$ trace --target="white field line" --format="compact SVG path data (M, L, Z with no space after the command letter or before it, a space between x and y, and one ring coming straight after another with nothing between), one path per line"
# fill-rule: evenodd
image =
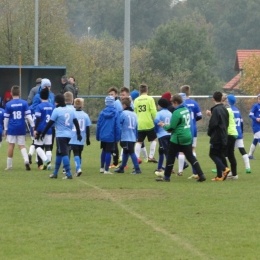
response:
M151 220L146 219L146 217L134 211L111 196L111 194L97 186L91 184L82 180L78 179L78 180L86 185L91 187L105 194L112 201L118 206L136 218L140 220L145 224L149 226L154 230L161 233L166 236L170 238L173 241L189 251L193 254L201 258L202 259L206 259L208 260L213 258L206 256L202 253L196 248L192 246L189 242L185 241L178 236L170 233L166 230L164 228L160 227L155 223Z

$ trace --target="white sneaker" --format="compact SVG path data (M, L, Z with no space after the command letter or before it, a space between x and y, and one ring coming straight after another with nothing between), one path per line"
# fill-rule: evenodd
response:
M233 177L232 172L229 172L227 176L228 179L232 179Z
M12 170L12 166L8 167L6 167L5 170Z
M65 176L66 174L66 170L64 168L62 172Z
M199 178L197 174L193 174L189 177L187 178L190 179L194 179L192 178L197 179Z
M104 174L114 174L108 171L104 171Z
M238 175L234 176L230 176L232 177L229 179L233 179L237 180L238 179Z
M100 168L100 173L104 173L105 169L104 171L104 168Z
M76 178L77 177L81 176L82 172L82 170L80 168L75 174Z

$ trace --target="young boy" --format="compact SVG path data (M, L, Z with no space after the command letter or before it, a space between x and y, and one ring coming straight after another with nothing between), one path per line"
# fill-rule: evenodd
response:
M227 96L228 102L229 103L234 115L236 123L236 127L238 134L238 136L235 142L235 148L238 148L240 153L242 156L244 163L246 171L246 173L251 173L249 157L245 150L244 146L243 135L243 120L241 116L241 114L239 110L235 105L236 101L236 97L232 94L231 94ZM234 175L232 175L230 176L227 177L234 178L235 178Z
M87 146L90 145L90 131L89 127L91 126L91 122L89 117L88 114L83 111L84 105L84 99L80 98L76 98L74 101L74 106L76 110L75 113L76 117L78 121L81 133L82 139L80 142L77 138L76 129L74 126L72 130L73 132L72 137L69 143L73 152L74 156L74 163L75 161L76 171L75 176L78 177L82 174L81 163L81 156L84 146L85 140Z
M252 129L254 134L254 138L252 143L250 147L249 154L249 159L254 159L253 154L255 150L257 143L260 145L260 108L260 94L258 94L257 99L257 103L256 103L253 105L249 114L249 116L252 120Z
M51 165L50 165L52 157L51 147L52 143L52 129L50 128L45 135L43 141L39 138L42 132L49 121L51 117L54 107L51 103L48 102L49 92L48 88L43 88L40 93L41 103L35 107L35 116L36 118L35 122L34 139L35 137L34 143L37 154L39 158L38 159L38 168L42 170L51 169Z
M115 100L113 96L107 96L105 99L106 108L100 112L97 123L96 134L96 140L101 142L101 150L102 148L101 157L101 164L100 173L109 174L113 174L109 170L112 152L115 151L115 147L116 143L120 140L120 121L119 114L114 104Z
M207 115L211 115L209 122L207 135L210 136L210 151L209 155L216 165L217 171L217 176L211 180L216 181L222 181L226 179L228 174L230 170L226 165L226 161L225 157L228 141L228 135L229 115L227 110L224 106L222 102L222 92L216 91L213 95L213 101L216 105L211 108L211 111L207 111Z
M127 164L127 163L129 156L131 157L135 170L131 173L134 174L140 174L141 172L137 158L134 152L134 148L137 137L137 117L132 108L131 107L131 99L128 97L124 97L121 101L123 109L124 109L120 116L121 133L121 137L120 144L123 150L122 162L118 169L117 168L114 172L120 173L124 173L124 168Z
M178 152L183 152L187 159L195 169L199 177L197 180L198 182L202 182L206 180L206 179L200 167L199 163L192 153L192 138L190 120L191 120L190 116L190 112L187 107L183 103L183 98L177 94L172 97L172 101L174 108L175 106L175 111L173 112L171 120L169 125L167 125L163 122L159 122L158 125L162 127L167 131L172 131L169 148L165 171L164 173L164 177L160 177L155 180L158 181L164 181L169 182L171 174L175 160L175 156L176 156Z
M168 109L169 103L167 99L162 98L158 100L158 110L159 110L156 115L156 117L154 121L155 125L155 129L159 143L159 150L158 148L159 155L159 159L157 169L155 172L156 175L160 177L160 176L164 176L164 171L162 167L164 159L164 155L167 161L168 145L169 147L170 138L171 134L165 130L164 129L164 128L158 126L158 122L162 122L167 125L169 124L171 120L172 114Z
M57 179L59 169L62 161L66 172L66 176L61 179L72 179L70 164L69 155L69 142L71 138L72 134L72 128L74 123L77 133L77 138L80 142L82 139L78 122L76 118L74 110L67 109L65 102L64 95L62 94L57 94L55 97L56 108L54 109L49 122L47 124L41 135L42 140L49 129L54 123L56 130L56 142L57 148L56 155L55 168L53 173L48 177Z
M8 148L8 152L7 165L6 170L12 169L12 161L14 148L16 143L17 143L22 154L25 164L26 170L30 170L29 160L27 152L25 146L26 126L25 119L27 119L30 125L34 128L34 123L31 116L31 112L26 101L20 99L20 87L16 85L11 88L11 91L13 99L6 104L5 112L4 117L4 136L7 136Z
M157 111L154 100L152 97L148 96L148 86L144 84L141 84L139 88L140 93L141 95L137 98L135 99L134 104L134 110L137 115L138 119L138 140L135 147L135 152L138 159L140 156L141 146L147 136L149 142L151 142L150 147L150 151L148 161L149 162L157 163L157 162L154 158L155 151L156 147L156 142L157 138L156 134L154 130L154 120L156 116Z

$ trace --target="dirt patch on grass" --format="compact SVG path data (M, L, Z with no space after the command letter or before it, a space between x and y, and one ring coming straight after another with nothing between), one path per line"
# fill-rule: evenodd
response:
M71 198L69 199L80 199L87 198L85 199L108 200L126 200L131 199L129 200L138 199L145 199L160 198L164 198L165 194L161 190L151 189L116 189L102 190L89 189L85 190L80 190L74 193L48 193L49 197L65 199Z

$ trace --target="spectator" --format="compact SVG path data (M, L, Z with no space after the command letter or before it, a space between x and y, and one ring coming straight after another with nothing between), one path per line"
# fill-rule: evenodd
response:
M10 90L7 90L4 95L3 100L3 105L2 103L3 108L5 108L7 101L8 103L11 99L12 101L12 95Z
M29 94L27 100L29 106L32 105L33 100L34 96L38 93L41 83L42 78L37 78L36 81L36 86L31 89Z
M69 80L69 82L73 85L75 92L75 97L76 99L79 93L79 88L76 84L75 79L74 77L70 77Z
M61 93L64 94L66 92L71 92L73 95L73 100L74 100L76 96L75 94L75 90L73 86L68 79L69 78L65 75L61 77L61 81L62 85Z

